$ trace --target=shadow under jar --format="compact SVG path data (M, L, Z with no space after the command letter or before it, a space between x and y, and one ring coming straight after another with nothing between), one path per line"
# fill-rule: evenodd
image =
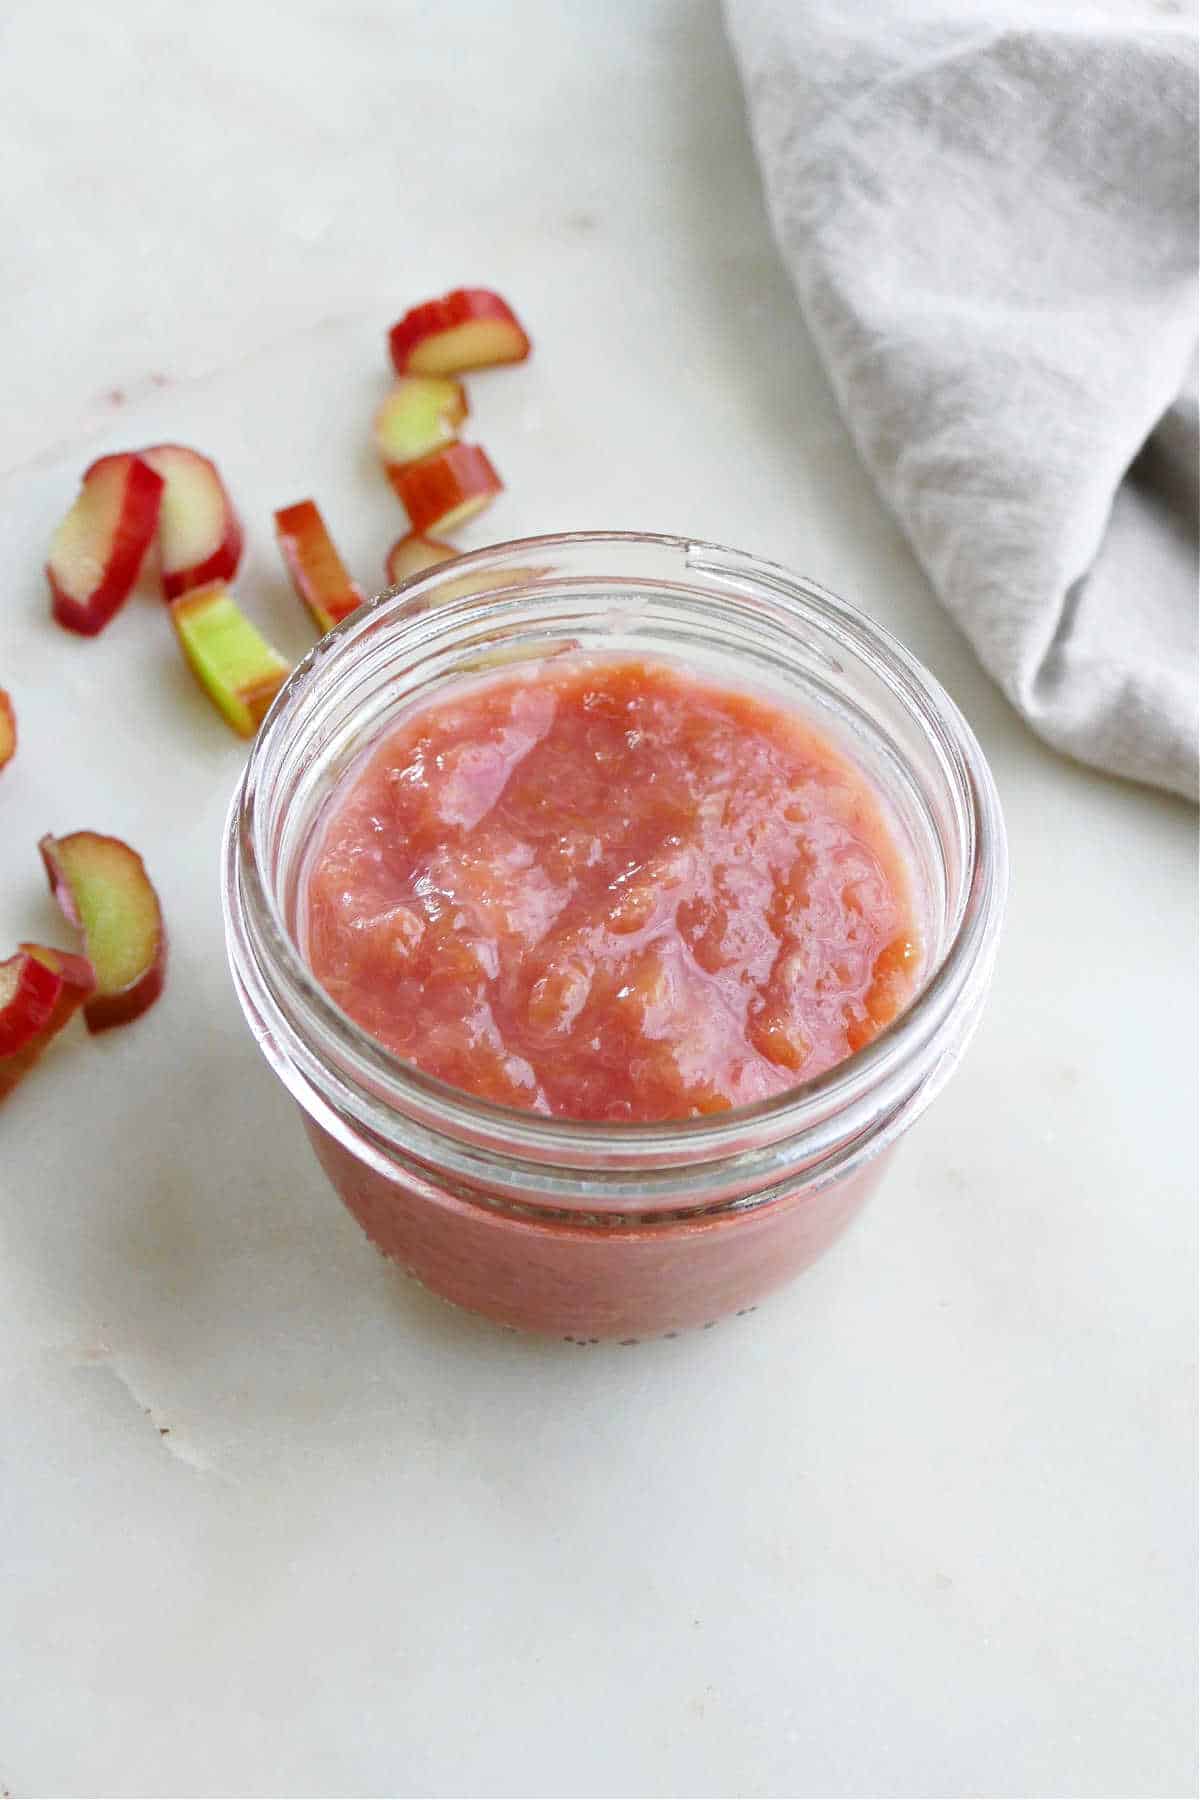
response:
M995 787L975 737L940 685L884 630L816 584L739 552L678 538L595 532L498 544L425 573L355 613L317 644L282 691L259 732L230 812L222 863L228 953L239 998L262 1052L298 1104L318 1158L340 1196L379 1249L436 1293L509 1326L577 1339L636 1339L704 1325L757 1303L829 1246L877 1183L892 1147L941 1088L973 1034L990 980L1006 887L1006 843ZM908 865L923 960L915 999L877 1038L820 1077L749 1107L659 1124L589 1123L503 1107L450 1087L386 1050L342 1012L312 976L297 941L306 858L330 796L362 752L411 708L433 705L490 671L536 673L552 659L587 655L669 664L801 712L859 766L876 789Z

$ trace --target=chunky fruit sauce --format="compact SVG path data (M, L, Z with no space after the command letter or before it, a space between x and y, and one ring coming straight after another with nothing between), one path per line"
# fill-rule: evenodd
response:
M813 1078L869 1042L908 1003L918 979L920 948L906 864L868 778L807 719L767 700L723 688L656 662L576 660L482 682L411 714L379 738L333 794L306 868L302 931L313 972L341 1007L387 1047L440 1079L490 1100L566 1118L617 1121L675 1120L754 1102Z

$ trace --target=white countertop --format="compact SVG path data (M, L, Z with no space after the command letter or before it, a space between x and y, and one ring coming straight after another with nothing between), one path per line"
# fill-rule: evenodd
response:
M139 1024L94 1041L75 1026L0 1118L0 1790L27 1795L1181 1795L1194 1783L1194 813L1180 804L1069 765L1033 740L949 625L856 460L773 249L717 9L706 3L306 4L90 9L44 0L7 9L0 93L6 200L2 683L18 704L22 749L0 780L3 944L57 929L34 846L41 832L90 826L129 837L159 882L173 943L167 994ZM383 332L407 304L465 280L509 294L537 340L531 363L470 382L476 427L509 487L463 542L589 525L683 531L742 545L818 577L897 630L959 699L994 763L1012 834L1011 908L992 1003L965 1066L909 1139L867 1215L820 1266L753 1316L674 1341L586 1351L511 1337L429 1299L379 1261L323 1183L288 1103L243 1026L225 970L217 896L217 839L244 751L188 680L155 597L136 596L99 640L72 639L50 624L40 564L84 464L99 452L173 437L215 455L244 513L251 544L238 592L282 648L299 655L310 639L273 547L271 509L312 492L362 581L376 584L402 516L372 462L368 422L387 381Z

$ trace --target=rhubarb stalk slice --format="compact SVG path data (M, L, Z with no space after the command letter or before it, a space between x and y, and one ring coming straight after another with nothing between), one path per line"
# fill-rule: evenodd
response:
M320 630L326 631L361 604L363 593L350 578L314 501L307 499L275 512L277 540L294 589L308 608Z
M140 856L121 839L81 830L63 837L45 836L39 845L51 889L64 916L82 932L95 986L83 999L85 1021L94 1033L130 1021L148 1008L161 992L166 974L166 936L158 897Z
M487 289L457 289L438 299L428 301L410 310L390 329L389 342L393 365L398 374L445 375L527 359L532 343L510 306L497 294Z
M412 533L420 535L451 531L482 511L504 487L485 452L480 447L459 443L410 464L387 469L388 477L409 516Z
M187 594L171 604L171 615L183 652L199 683L233 729L243 736L251 738L290 671L290 665L262 636L242 612L223 583L217 582Z
M95 635L107 624L131 592L158 524L164 487L163 477L140 456L125 453L102 458L85 472L81 492L52 539L46 570L51 592L52 613L58 624L81 635Z

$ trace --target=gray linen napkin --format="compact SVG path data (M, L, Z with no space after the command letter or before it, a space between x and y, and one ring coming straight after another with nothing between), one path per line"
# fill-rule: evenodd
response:
M881 491L900 519L934 586L1014 705L1048 742L1086 762L1195 797L1197 685L1197 95L1195 25L1172 0L1062 6L955 0L724 0L778 238L848 423Z

